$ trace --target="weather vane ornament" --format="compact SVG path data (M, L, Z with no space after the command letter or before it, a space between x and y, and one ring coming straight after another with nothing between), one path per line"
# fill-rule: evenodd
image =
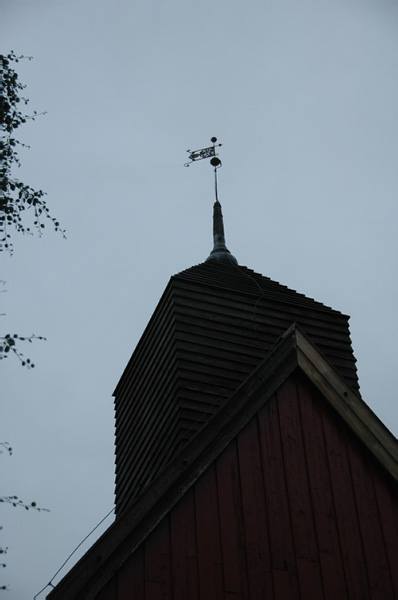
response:
M192 163L192 162L208 158L211 158L211 163L216 169L222 165L221 160L217 158L216 147L220 147L223 145L220 143L216 145L217 139L216 137L212 137L210 141L214 144L212 146L197 150L188 150L190 162L184 164L185 167L189 167Z
M216 148L222 146L222 143L216 144L217 140L217 137L212 137L211 141L213 145L205 148L192 151L193 150L187 150L189 157L190 161L184 164L185 167L189 167L193 162L204 159L210 158L210 164L214 167L215 179L215 190L216 200L218 201L217 169L222 166L222 163L218 156L216 152Z

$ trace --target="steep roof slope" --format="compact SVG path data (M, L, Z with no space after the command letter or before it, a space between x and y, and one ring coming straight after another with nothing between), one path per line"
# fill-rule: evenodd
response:
M247 377L265 357L283 331L293 322L297 322L356 393L359 387L348 327L348 317L249 269L230 262L220 262L211 260L179 273L172 277L115 391L116 426L116 502L118 515L130 503L225 403Z

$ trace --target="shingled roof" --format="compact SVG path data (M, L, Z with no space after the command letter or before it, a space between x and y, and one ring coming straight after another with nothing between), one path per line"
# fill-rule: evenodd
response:
M294 322L299 324L311 340L357 395L359 389L355 363L350 340L347 316L232 261L209 260L172 277L115 391L116 425L116 504L118 516L134 500L226 402L267 355L281 334Z

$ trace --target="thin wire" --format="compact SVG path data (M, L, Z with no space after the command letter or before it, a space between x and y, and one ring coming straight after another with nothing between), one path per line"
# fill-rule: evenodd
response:
M61 566L42 590L35 595L33 600L35 600L46 588L50 586L53 588L55 587L52 582L55 578L60 572L74 554L79 548L97 528L106 520L115 509L115 507L113 507L101 521L90 531L67 558Z
M254 306L253 315L254 328L256 337L258 342L262 342L258 334L258 331L256 315L257 307L258 303L262 300L262 298L266 296L266 293L260 285L250 274L243 270L241 266L234 263L232 263L235 268L239 270L239 272L243 274L255 283L255 284L259 289L262 294L258 297Z

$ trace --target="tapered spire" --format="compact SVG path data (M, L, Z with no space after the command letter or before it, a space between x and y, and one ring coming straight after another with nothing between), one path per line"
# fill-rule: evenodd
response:
M222 208L220 203L217 198L213 208L213 229L214 247L206 261L214 260L227 262L231 262L234 264L238 264L237 260L230 252L226 246L225 241L224 226L223 221Z

